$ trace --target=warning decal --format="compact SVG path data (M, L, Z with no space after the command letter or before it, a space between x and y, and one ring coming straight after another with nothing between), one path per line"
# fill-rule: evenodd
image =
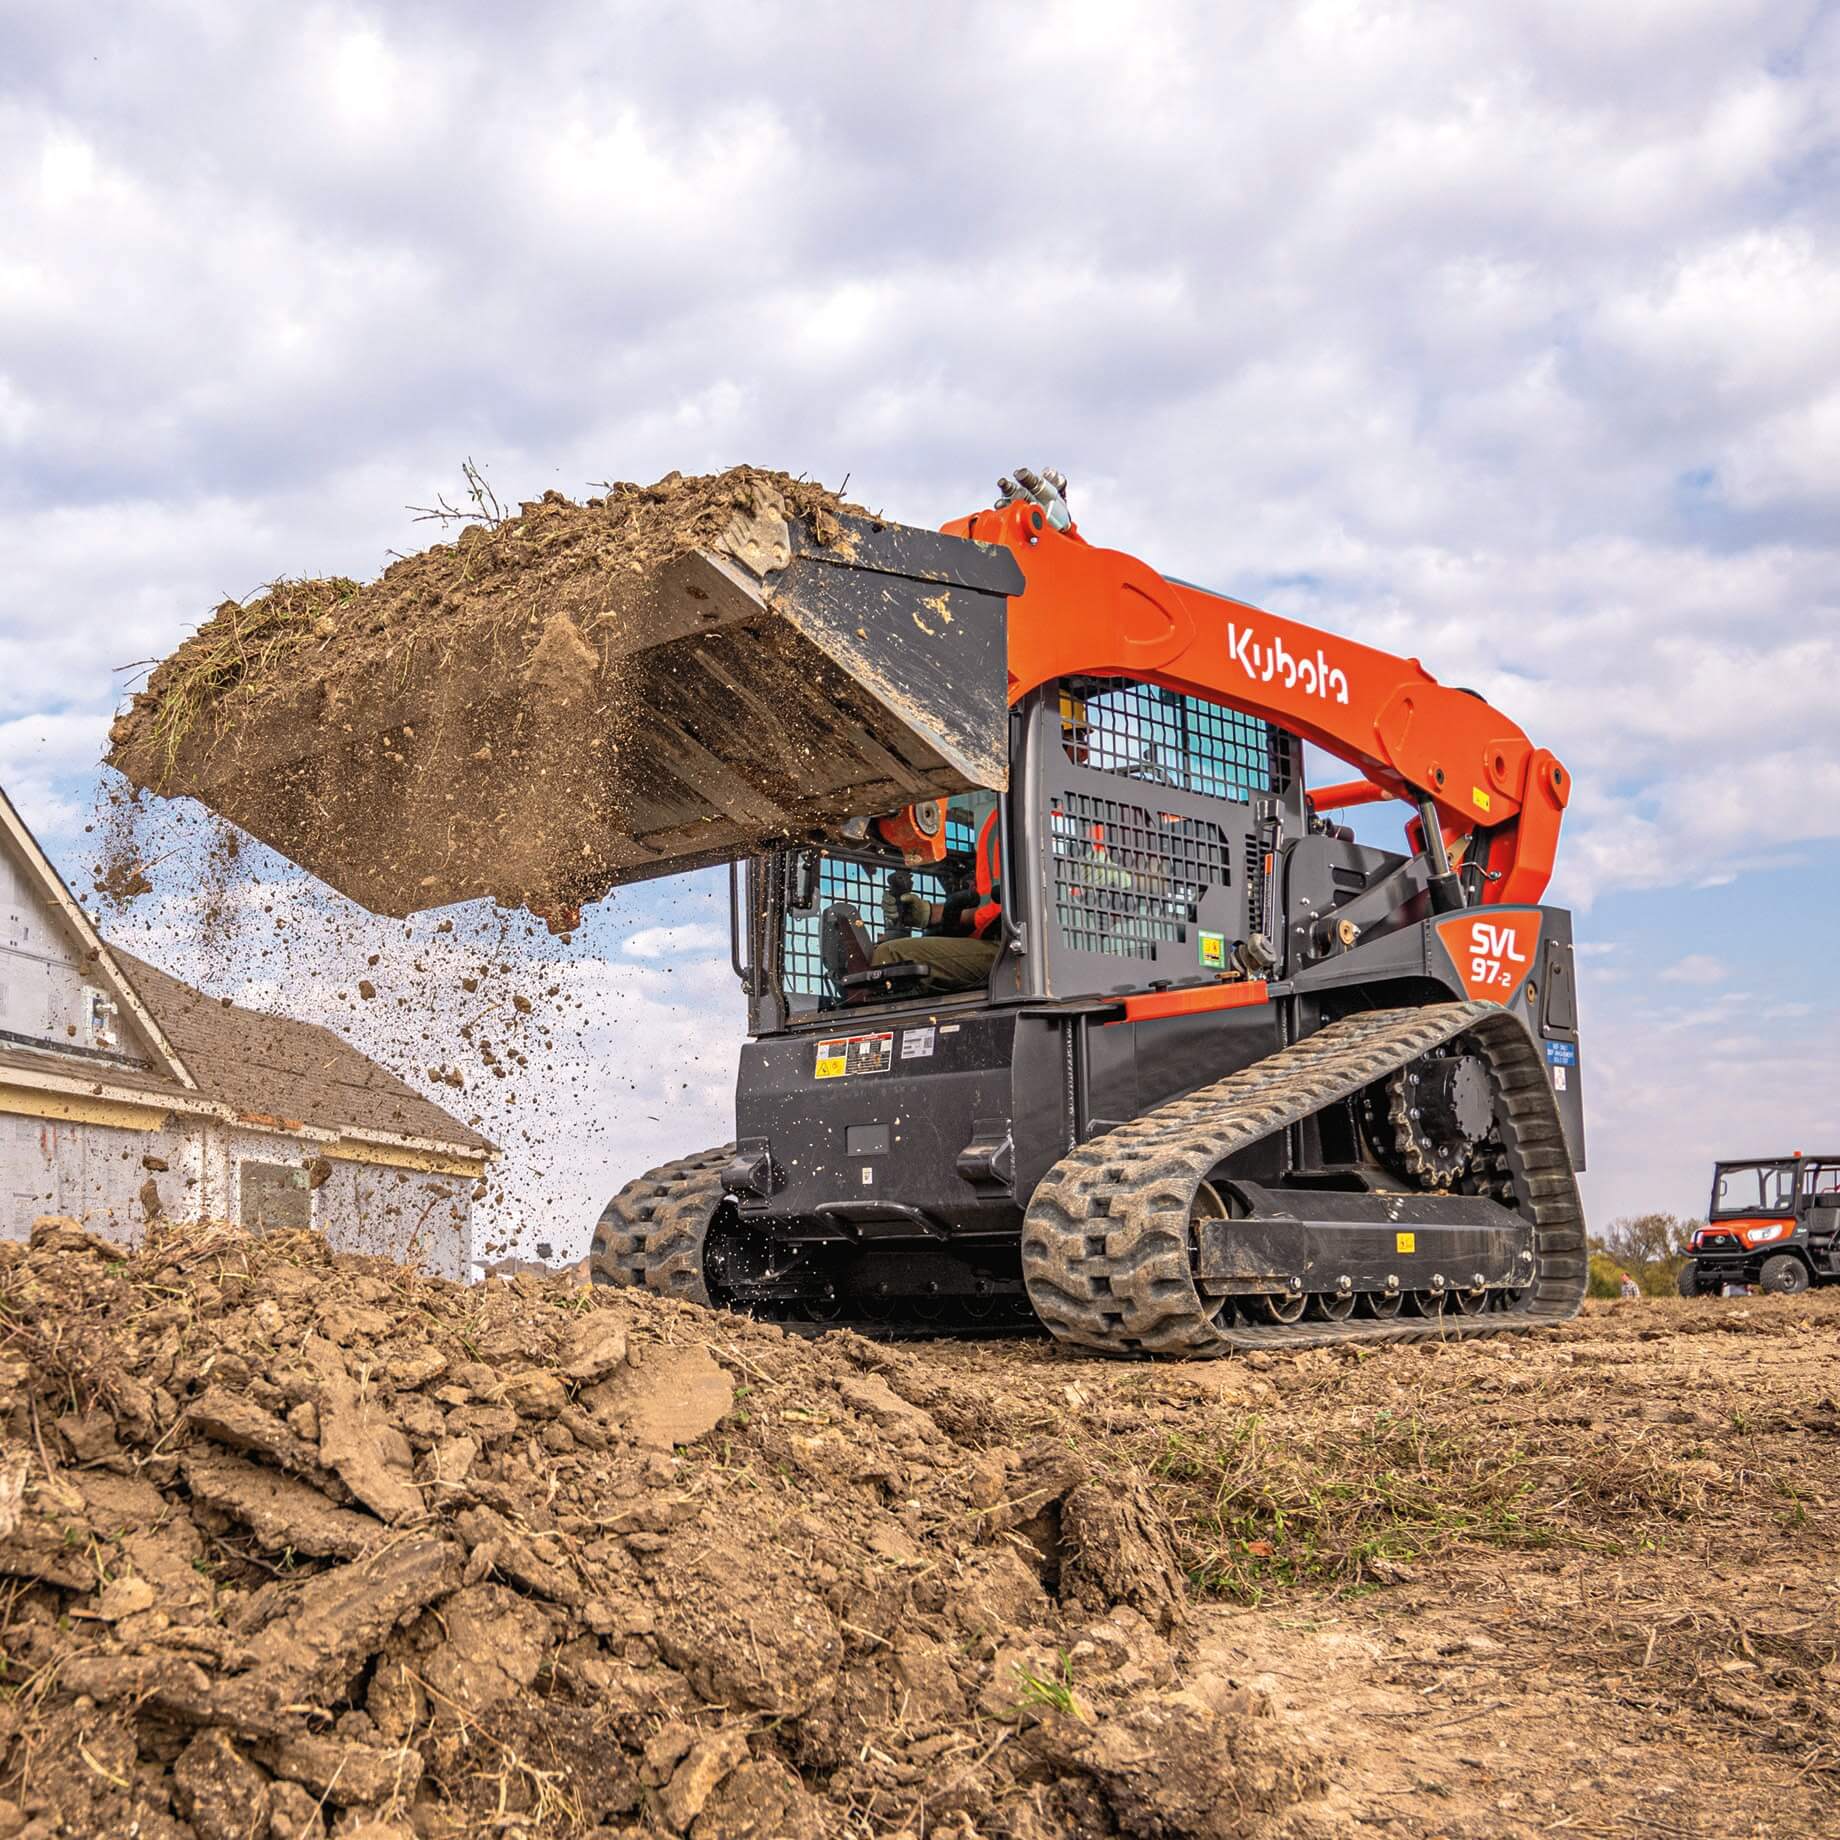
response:
M1437 922L1436 930L1455 967L1467 995L1474 1000L1508 1003L1532 975L1542 920L1538 910L1495 910L1487 916L1465 915Z
M893 1032L889 1031L869 1035L821 1040L816 1045L814 1077L818 1079L849 1077L855 1075L888 1071L893 1061Z
M1226 964L1225 936L1217 932L1201 931L1198 936L1199 962L1204 969L1224 969Z

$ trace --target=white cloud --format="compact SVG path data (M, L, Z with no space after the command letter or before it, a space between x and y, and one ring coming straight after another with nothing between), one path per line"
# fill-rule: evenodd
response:
M1625 986L1610 988L1581 971L1581 993L1588 1021L1582 1071L1591 1166L1582 1183L1588 1219L1599 1221L1657 1209L1691 1216L1705 1209L1713 1160L1816 1148L1832 1138L1832 1095L1840 1089L1840 1055L1828 1010L1790 1014L1778 1006L1717 1005L1697 1013L1653 1008L1645 993Z
M90 780L104 743L108 721L105 714L92 711L33 714L0 722L0 784L30 827L47 834L73 832L85 822L87 802L72 790Z
M428 535L408 517L475 455L506 497L751 459L819 474L916 523L982 503L996 472L1020 461L1064 466L1088 537L1407 656L1486 695L1568 763L1576 785L1555 893L1601 911L1630 892L1751 882L1840 838L1840 504L1840 211L1830 182L1840 110L1840 15L1799 0L1464 9L1314 0L1295 6L1056 7L994 61L965 54L983 20L974 10L706 3L614 14L581 0L524 13L352 3L276 15L200 0L81 39L29 13L9 22L0 175L0 774L56 848L75 850L92 757L130 664L165 652L215 603L285 571L365 574ZM733 1040L736 1006L719 915L606 935L593 1000L696 1073L667 1108L662 1073L633 1073L611 1120L582 1097L563 1140L664 1144L672 1117L722 1122L696 1043ZM1800 911L1755 916L1756 937L1794 937ZM654 1063L608 1035L597 1050L620 1068Z
M669 959L676 962L688 962L713 956L719 950L725 953L729 943L726 936L708 924L688 923L643 928L626 936L621 943L620 950L626 957L649 960Z
M1729 976L1729 970L1721 959L1708 954L1689 954L1674 962L1657 974L1663 981L1693 985L1711 985L1724 982Z

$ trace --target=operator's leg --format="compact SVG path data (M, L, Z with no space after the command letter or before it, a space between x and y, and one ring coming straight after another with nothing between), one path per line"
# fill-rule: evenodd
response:
M909 938L883 940L875 949L872 962L876 967L905 962L925 966L928 976L920 988L925 993L936 994L984 985L1000 949L997 941L964 937L921 936Z

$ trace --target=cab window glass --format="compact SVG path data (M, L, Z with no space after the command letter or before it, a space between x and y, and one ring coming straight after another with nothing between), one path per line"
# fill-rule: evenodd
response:
M1714 1212L1725 1214L1740 1214L1753 1211L1767 1212L1788 1211L1793 1205L1796 1181L1796 1166L1787 1164L1736 1165L1719 1171Z
M954 854L973 854L985 821L996 808L998 795L991 791L979 789L955 795L948 801L946 838L948 851Z

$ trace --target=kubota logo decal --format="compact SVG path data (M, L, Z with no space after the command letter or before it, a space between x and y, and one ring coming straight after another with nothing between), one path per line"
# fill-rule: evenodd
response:
M1293 658L1280 636L1263 643L1250 630L1229 622L1227 631L1229 660L1238 662L1250 680L1268 683L1280 678L1287 689L1300 686L1309 694L1344 705L1349 703L1349 682L1344 670L1330 665L1320 647L1313 657Z
M1532 974L1541 923L1538 911L1496 913L1487 917L1464 915L1437 923L1438 932L1470 999L1506 1003Z

